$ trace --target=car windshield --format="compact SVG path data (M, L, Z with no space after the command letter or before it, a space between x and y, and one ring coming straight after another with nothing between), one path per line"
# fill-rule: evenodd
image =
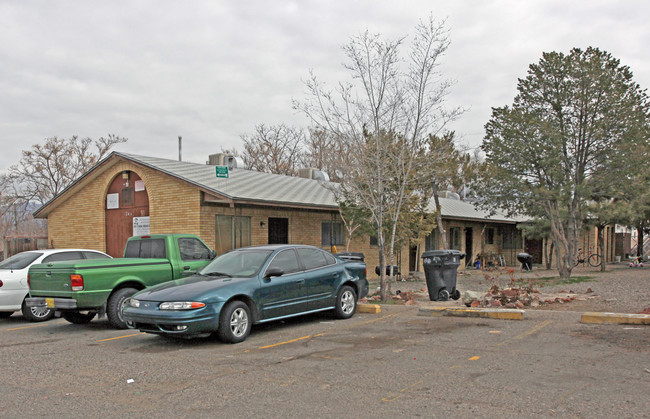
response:
M199 273L203 275L218 276L220 275L234 277L249 277L258 273L266 260L272 252L261 250L237 250L223 254L204 267Z
M1 262L0 263L0 269L23 269L27 267L43 254L39 252L24 252L15 255Z

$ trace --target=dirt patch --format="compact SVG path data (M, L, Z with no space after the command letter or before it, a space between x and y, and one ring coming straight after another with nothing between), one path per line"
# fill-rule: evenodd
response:
M535 268L531 271L522 271L511 268L502 268L489 271L475 270L458 271L456 287L463 293L471 291L485 296L495 284L501 291L508 288L528 288L540 291L540 305L526 305L525 309L545 310L613 312L624 313L641 313L650 306L650 294L646 291L650 280L650 268L629 268L624 264L610 264L604 273L595 268L587 267L575 268L569 280L560 279L556 271ZM401 298L393 300L393 304L406 304L410 299L414 305L428 304L458 306L464 306L460 301L436 302L429 302L426 280L414 276L392 283L392 291L399 291L412 298L407 299ZM378 284L373 283L371 287L372 294L377 293ZM565 301L567 295L574 297L571 301ZM553 302L545 302L553 296Z

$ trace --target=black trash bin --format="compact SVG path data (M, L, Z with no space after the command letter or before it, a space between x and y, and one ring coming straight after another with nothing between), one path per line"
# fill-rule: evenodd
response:
M522 270L526 270L527 271L532 270L532 268L533 256L527 253L521 253L517 254L517 256L518 261L522 264Z
M457 277L457 270L460 265L460 261L465 257L465 253L457 250L435 250L424 252L422 256L423 260L423 265L430 301L447 301L450 297L456 300L460 298L460 292L456 289Z
M395 265L393 265L393 276L397 276L401 274L399 271L399 266ZM388 277L391 273L391 266L386 264L385 269L386 274ZM380 266L376 266L375 269L375 273L378 277L379 276L381 275Z

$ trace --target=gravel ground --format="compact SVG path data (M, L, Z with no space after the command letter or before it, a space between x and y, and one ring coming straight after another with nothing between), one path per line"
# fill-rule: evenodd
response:
M576 299L569 303L561 303L543 304L535 308L526 306L526 309L576 311L586 311L629 313L639 313L650 307L650 265L643 268L630 268L624 263L619 264L608 264L605 272L600 272L598 268L586 267L576 267L572 272L571 283L553 284L560 280L556 270L547 270L537 267L529 272L523 272L519 269L502 268L494 270L467 270L457 274L457 287L461 292L470 291L485 293L494 285L498 285L500 289L511 287L521 287L529 285L543 294L558 294L569 293L576 294ZM439 302L430 302L424 278L409 278L404 281L398 281L391 285L393 293L397 291L405 292L413 291L416 305L428 304L462 305L461 301ZM371 295L377 293L378 279L371 280Z

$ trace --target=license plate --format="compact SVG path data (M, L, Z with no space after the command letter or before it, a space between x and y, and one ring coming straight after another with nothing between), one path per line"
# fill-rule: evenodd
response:
M54 299L52 298L46 298L46 304L48 308L53 308L55 307L54 303Z

